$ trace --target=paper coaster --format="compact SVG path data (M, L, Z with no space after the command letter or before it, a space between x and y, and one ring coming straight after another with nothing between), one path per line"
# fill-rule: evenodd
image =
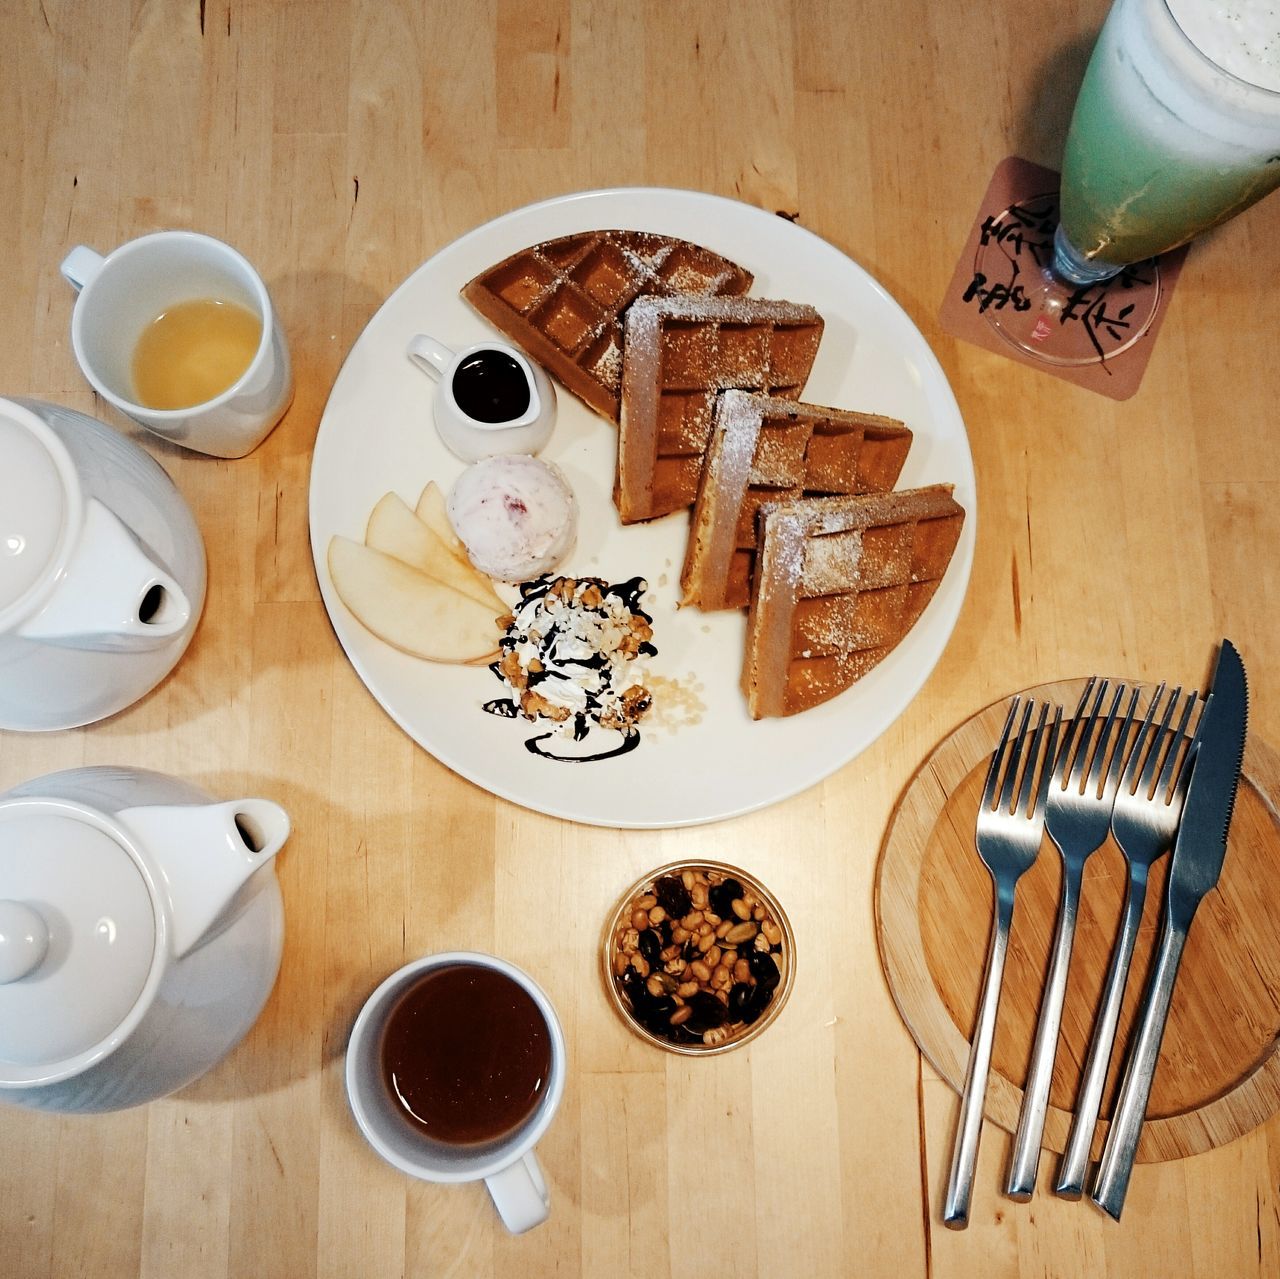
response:
M1117 400L1128 399L1138 390L1185 258L1186 246L1125 269L1106 283L1074 289L1059 315L1040 317L1033 327L1031 340L1046 343L1035 356L1017 346L1001 326L1035 307L1042 270L1050 263L1058 210L1059 174L1015 156L1002 161L991 179L938 316L944 332Z

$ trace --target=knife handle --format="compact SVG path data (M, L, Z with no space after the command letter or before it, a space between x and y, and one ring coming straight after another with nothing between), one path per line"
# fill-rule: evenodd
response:
M1178 970L1186 939L1186 929L1171 927L1166 919L1157 961L1146 997L1139 1027L1127 1060L1119 1094L1091 1195L1092 1201L1118 1221L1123 1207L1147 1108Z

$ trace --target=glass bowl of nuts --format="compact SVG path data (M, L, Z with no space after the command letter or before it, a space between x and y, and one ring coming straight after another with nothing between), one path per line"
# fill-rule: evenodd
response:
M774 897L752 875L724 863L683 861L666 865L638 880L622 897L606 925L602 942L602 968L607 995L627 1025L646 1041L678 1054L703 1055L726 1052L754 1039L774 1020L787 1000L794 980L794 937L789 921Z

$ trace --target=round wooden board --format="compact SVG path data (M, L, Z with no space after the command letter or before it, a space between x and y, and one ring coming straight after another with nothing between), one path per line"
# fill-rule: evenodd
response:
M1257 1126L1280 1108L1280 915L1280 812L1280 756L1256 738L1249 738L1221 883L1205 898L1190 930L1137 1159L1145 1163L1180 1158L1227 1143ZM991 926L991 880L974 847L974 829L988 761L1003 728L1007 700L981 712L952 732L927 759L898 802L881 851L876 890L877 932L882 963L897 1007L922 1052L957 1092L962 1087ZM1060 859L1047 835L1036 863L1019 883L985 1109L986 1117L1011 1132L1016 1128L1026 1072L1053 933L1060 882ZM1076 1089L1122 905L1126 874L1120 851L1109 841L1088 861L1043 1144L1058 1153L1065 1147ZM1094 1147L1099 1155L1129 1032L1142 993L1158 929L1168 857L1153 872ZM1085 680L1040 685L1027 694L1061 703L1070 716Z

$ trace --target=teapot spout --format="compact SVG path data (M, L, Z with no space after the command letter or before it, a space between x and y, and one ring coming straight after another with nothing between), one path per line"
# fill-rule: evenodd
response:
M108 651L156 648L182 631L191 619L191 603L173 578L149 558L129 531L112 512L94 498L86 503L83 531L66 572L46 605L20 626L18 632L28 638L73 647Z
M264 799L251 798L207 805L142 806L124 810L117 815L119 822L137 837L148 862L154 867L168 901L173 928L170 948L178 959L219 932L236 917L256 875L269 865L288 837L291 823L283 807Z

